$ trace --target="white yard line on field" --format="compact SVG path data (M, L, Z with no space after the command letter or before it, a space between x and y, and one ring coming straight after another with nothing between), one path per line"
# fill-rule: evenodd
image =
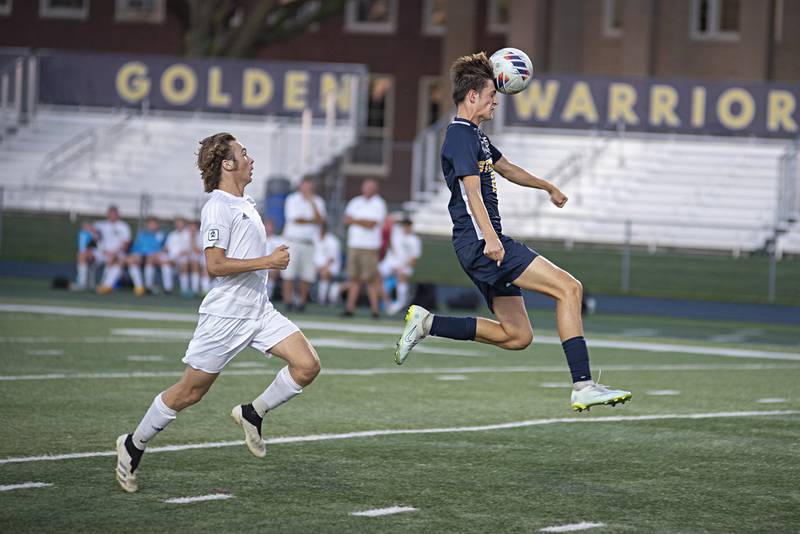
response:
M768 404L776 404L785 403L789 402L788 399L782 398L764 398L756 400L757 403Z
M674 352L740 358L771 359L779 360L800 361L800 353L692 345L650 342L643 342L607 339L594 339L588 341L589 347L658 352ZM197 323L197 314L127 310L12 304L0 304L0 312L52 314L57 315L112 318L124 318L153 321L170 321ZM360 323L349 323L299 320L295 323L301 328L311 330L368 334L376 334L399 335L401 328L392 326L383 326ZM560 339L553 336L536 336L534 343L553 345L561 345Z
M187 504L197 502L219 500L225 500L234 498L234 496L229 494L210 494L206 495L190 497L181 497L165 499L163 502L169 504Z
M556 424L580 424L626 422L673 420L691 420L729 418L786 416L800 415L799 410L781 410L779 411L746 411L647 415L631 416L622 416L588 417L576 416L565 418L538 419L486 425L438 428L392 429L352 432L345 433L279 437L265 440L266 445L326 441L400 435L415 435L490 431ZM87 458L116 456L116 451L96 451L50 455L15 457L0 459L0 465L18 463L65 460ZM226 447L243 445L243 441L221 441L178 445L171 445L147 448L148 454L163 452L171 452L187 450Z
M552 532L556 533L565 532L571 532L591 529L605 526L605 523L595 522L582 522L580 523L563 525L546 527L538 530L541 532Z
M406 512L413 512L418 510L416 508L408 506L393 506L391 507L355 512L350 513L351 516L374 517L389 515Z
M63 350L55 349L33 349L31 350L27 350L26 353L27 355L36 356L63 356L64 352Z
M676 396L681 394L681 392L677 390L649 390L644 393L653 396Z
M421 368L396 366L385 368L342 369L323 367L322 374L328 376L367 376L390 375L442 374L487 373L567 373L567 366L450 367L427 367ZM657 365L611 365L603 366L603 370L609 372L690 372L714 370L741 371L766 370L800 370L800 365L790 364L661 364ZM77 379L131 379L173 377L183 376L183 371L125 371L123 372L51 373L20 375L0 375L0 382ZM222 372L225 376L248 376L273 375L278 369L271 369L265 365L262 369L227 369Z
M53 486L53 483L30 482L25 483L8 485L0 485L0 492L12 491L20 489L28 489L48 487Z
M145 362L164 361L166 357L159 355L129 355L125 358L129 361L140 362Z

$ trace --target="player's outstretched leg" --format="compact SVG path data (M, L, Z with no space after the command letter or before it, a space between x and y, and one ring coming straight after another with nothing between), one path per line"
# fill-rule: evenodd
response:
M246 445L252 454L260 458L266 456L266 447L262 437L262 424L265 414L301 393L304 387L310 384L320 372L320 363L315 350L301 332L296 331L268 350L268 352L287 361L288 365L280 370L273 381L262 394L255 398L251 403L237 406L232 409L231 416L244 432Z
M208 373L188 367L180 381L155 397L151 405L135 430L132 434L124 434L118 437L116 443L117 460L116 473L117 481L124 490L131 493L138 491L137 473L138 467L146 447L150 440L176 418L178 412L199 401L208 390L218 375Z
M595 405L614 405L626 402L632 398L631 392L620 389L611 388L594 382L591 376L588 351L583 332L581 313L582 297L582 284L567 272L559 268L542 256L538 256L513 283L517 287L546 294L556 300L556 314L558 331L571 373L573 382L571 401L572 408L576 411L588 410Z
M403 332L397 343L394 359L398 365L403 364L414 347L428 335L438 336L461 340L471 340L475 339L476 326L477 320L471 317L448 317L435 315L419 305L412 305L408 309L405 319L405 324Z

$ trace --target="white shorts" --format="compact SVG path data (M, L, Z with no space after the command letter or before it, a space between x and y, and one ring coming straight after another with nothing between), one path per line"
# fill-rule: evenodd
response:
M188 264L191 258L191 253L184 251L177 251L175 252L171 251L167 251L166 258L171 262L179 266L183 266Z
M380 263L378 267L381 277L386 278L395 273L402 274L409 278L413 273L413 268L406 264L402 264L393 257L388 255Z
M316 279L316 268L314 262L314 244L290 241L286 243L289 248L290 260L286 269L282 271L281 277L285 280L294 280L299 279L306 282L313 283Z
M219 373L236 355L249 346L270 357L269 350L280 342L299 329L294 323L270 306L259 319L250 319L230 318L201 314L195 331L182 361L195 369L209 373Z

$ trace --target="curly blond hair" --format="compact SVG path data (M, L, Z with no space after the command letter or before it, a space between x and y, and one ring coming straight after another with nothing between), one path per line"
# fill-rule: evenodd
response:
M209 193L218 188L221 178L221 168L223 160L232 160L234 156L230 142L237 140L232 134L225 132L221 132L205 138L199 142L200 148L197 154L197 165L201 172L201 176L204 183L205 192Z

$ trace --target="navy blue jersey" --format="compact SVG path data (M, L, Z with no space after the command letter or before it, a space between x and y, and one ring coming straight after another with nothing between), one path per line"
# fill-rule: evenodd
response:
M482 198L491 223L499 238L502 234L502 229L497 197L494 164L503 156L491 143L485 133L469 120L457 117L448 127L441 151L441 163L444 176L451 193L451 197L448 206L453 224L453 243L456 250L484 239L483 235L467 203L467 197L462 178L466 176L475 175L480 177Z

